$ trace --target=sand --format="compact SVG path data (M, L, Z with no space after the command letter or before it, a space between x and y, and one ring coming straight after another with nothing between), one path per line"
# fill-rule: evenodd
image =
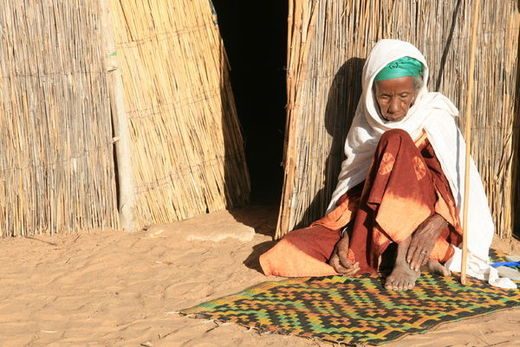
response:
M270 236L275 226L275 208L258 206L229 212L223 211L173 224L153 226L144 231L130 234L117 231L94 231L52 236L37 236L26 239L0 239L0 346L38 346L42 345L71 346L282 346L328 346L328 343L289 336L262 334L239 326L183 317L177 313L180 309L236 292L260 282L275 279L265 276L258 271L257 255L273 244ZM426 334L411 336L384 346L507 346L520 345L520 308L498 312L460 322L447 323ZM495 245L503 251L519 253L518 241L512 243L498 240Z

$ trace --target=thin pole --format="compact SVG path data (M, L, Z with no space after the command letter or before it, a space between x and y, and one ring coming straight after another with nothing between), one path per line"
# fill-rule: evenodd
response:
M101 19L105 44L104 51L107 79L111 101L112 117L112 122L114 127L115 141L115 148L117 164L117 177L119 189L119 217L120 225L124 231L132 232L136 230L135 208L134 181L132 169L132 163L131 144L128 118L125 110L124 95L121 72L117 57L115 40L111 14L110 5L107 0L100 1Z
M463 230L462 253L461 278L461 283L466 286L466 272L468 253L468 217L469 201L470 179L470 161L471 139L471 122L472 104L474 84L474 73L476 49L477 33L479 14L480 0L476 0L474 4L474 9L472 25L472 33L470 49L470 57L468 77L468 90L465 111L465 139L466 143L465 164L464 204L463 211Z

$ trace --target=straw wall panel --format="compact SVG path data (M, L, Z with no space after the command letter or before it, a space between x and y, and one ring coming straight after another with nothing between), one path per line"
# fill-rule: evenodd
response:
M460 109L465 104L470 30L472 13L471 0L444 1L334 0L289 0L288 91L288 111L285 156L285 178L280 217L276 236L280 237L296 226L302 226L323 215L336 184L343 155L343 144L360 95L360 77L364 60L375 43L382 38L395 38L412 42L421 50L428 60L432 74L429 84L430 90L445 93ZM514 143L519 134L518 123L514 122L518 113L514 101L518 94L518 40L519 20L517 0L483 1L479 26L477 62L475 77L476 88L474 102L472 152L484 181L499 236L511 236L514 205L513 197L517 182L513 168L518 156ZM459 127L465 123L461 117Z
M228 69L223 46L209 0L180 0L172 1L162 0L146 2L138 0L111 0L118 55L122 71L126 105L133 145L133 163L136 182L136 201L137 215L140 225L178 220L244 203L249 196L249 181L244 158L243 145L228 77Z
M102 43L97 2L74 0L48 0L34 1L4 0L0 8L0 232L3 237L60 232L88 228L117 227L116 199L109 100L101 51Z

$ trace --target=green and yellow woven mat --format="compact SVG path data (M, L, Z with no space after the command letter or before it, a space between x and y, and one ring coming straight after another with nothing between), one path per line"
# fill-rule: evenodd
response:
M181 311L182 315L219 321L232 322L263 331L294 335L350 345L363 344L380 344L392 341L407 334L422 333L444 322L455 321L502 309L520 306L520 290L507 290L493 287L482 281L470 279L470 285L462 286L455 278L424 274L418 280L414 290L398 292L385 290L382 279L366 276L351 278L336 276L294 279L272 282L266 282L229 296L201 304Z

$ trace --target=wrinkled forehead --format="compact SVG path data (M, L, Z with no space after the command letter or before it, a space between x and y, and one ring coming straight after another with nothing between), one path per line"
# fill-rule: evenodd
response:
M373 82L373 88L377 93L386 92L398 93L407 92L413 92L415 89L415 81L413 76L405 76L401 77L389 79L376 81Z

